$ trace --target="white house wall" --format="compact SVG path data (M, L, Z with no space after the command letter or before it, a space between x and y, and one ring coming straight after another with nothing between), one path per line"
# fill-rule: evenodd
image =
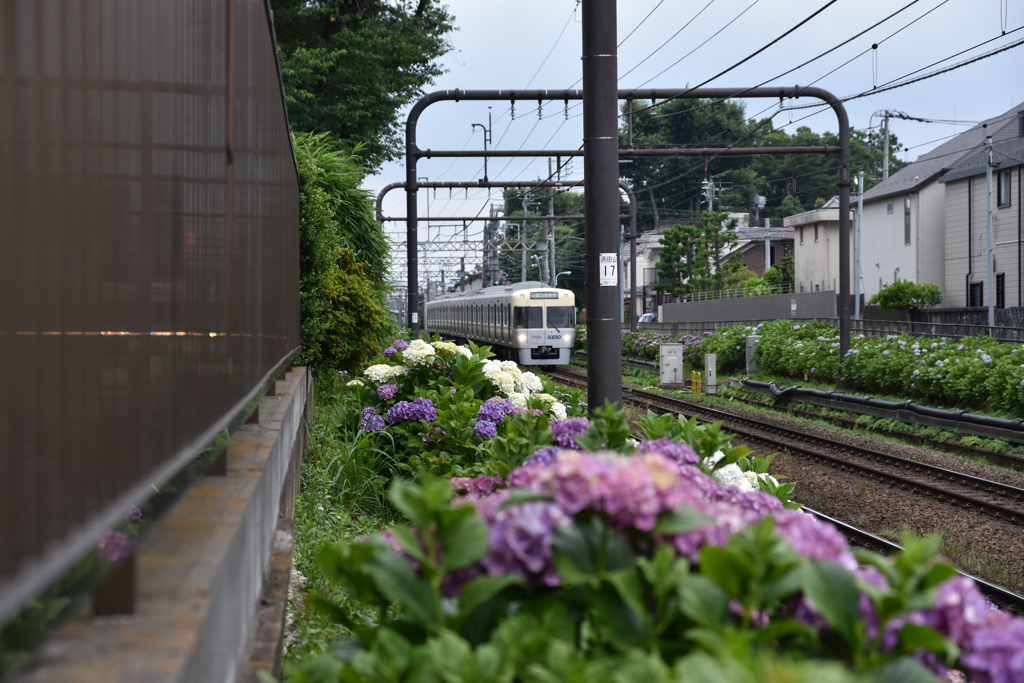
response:
M915 243L917 262L916 283L920 284L929 283L937 285L945 296L945 236L946 188L945 184L933 182L921 188L917 196L917 206L912 209L912 214L916 210L916 216L912 215L913 237Z
M863 251L861 262L862 291L866 302L884 286L890 284L897 278L915 281L918 275L916 243L918 235L914 229L915 219L919 218L918 195L907 193L864 205L861 242ZM904 216L904 202L908 197L911 203L911 245L905 245ZM891 202L892 212L887 211Z
M838 219L825 221L809 222L803 225L792 225L794 232L794 276L797 292L838 291L839 261L838 247L839 233ZM815 225L819 231L819 238L817 244L814 239ZM854 232L851 228L851 255L853 254ZM801 245L800 232L802 226L804 233L804 243ZM851 288L853 271L851 267Z
M984 298L981 305L987 306L991 292L987 279L987 191L985 175L979 175L946 183L946 236L945 245L946 271L945 306L963 307L968 305L968 281L983 282ZM1021 195L1019 191L1021 176L1019 168L1011 170L1011 204L1007 207L998 209L993 188L993 212L995 273L1005 272L1005 305L1010 306L1021 305L1022 298L1019 283L1019 206ZM968 187L971 193L970 228L970 249L968 253Z

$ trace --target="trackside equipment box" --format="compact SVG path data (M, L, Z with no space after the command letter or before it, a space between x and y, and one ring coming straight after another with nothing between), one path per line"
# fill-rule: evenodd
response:
M680 343L667 343L660 345L660 383L662 387L673 388L681 388L684 382L682 350L683 345Z

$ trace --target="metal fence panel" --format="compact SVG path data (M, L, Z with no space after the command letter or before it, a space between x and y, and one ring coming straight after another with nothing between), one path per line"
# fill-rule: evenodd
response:
M253 389L298 346L298 182L290 145L268 9L261 0L4 0L0 5L0 373L8 383L0 401L0 623L33 590L95 540L96 532L117 521L143 489L159 482L215 432Z

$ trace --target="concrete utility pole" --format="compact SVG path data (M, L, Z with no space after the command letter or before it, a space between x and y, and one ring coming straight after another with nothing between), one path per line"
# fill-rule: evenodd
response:
M855 286L854 290L855 298L855 307L854 320L861 320L861 280L862 276L861 267L862 241L862 226L864 183L864 173L862 169L859 174L858 185L858 208L857 213L855 259L856 263L855 268Z
M621 407L622 379L621 338L620 325L615 315L619 296L618 271L621 265L617 231L619 198L618 187L618 128L616 0L588 0L582 7L583 114L584 142L585 223L588 360L588 404L592 410L602 405L605 399Z
M764 269L766 273L771 267L771 249L770 226L770 218L766 218L765 221L764 246L765 254Z
M550 265L549 270L551 281L551 286L556 286L555 279L557 271L555 249L555 230L554 219L548 218L548 248ZM549 195L549 207L548 216L554 216L554 201L555 189L551 188ZM552 159L548 158L549 174L549 180L552 176Z
M528 210L529 192L527 189L523 196L523 219L520 231L520 239L522 248L521 269L521 277L520 282L525 282L527 279L527 250L526 233Z
M987 240L988 256L987 260L988 274L988 324L991 329L995 323L995 301L996 293L994 285L994 233L992 200L993 188L993 175L992 170L994 166L993 159L992 136L987 134L986 139L987 154L986 173L987 205Z
M890 112L887 110L882 113L883 119L883 181L889 177L889 124Z

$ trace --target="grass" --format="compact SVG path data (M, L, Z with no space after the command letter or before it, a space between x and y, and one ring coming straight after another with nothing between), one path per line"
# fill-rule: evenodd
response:
M302 468L302 487L296 500L294 533L295 547L293 560L295 568L308 581L300 593L325 593L331 588L322 578L316 563L317 554L322 547L348 542L385 529L399 518L386 500L387 487L395 471L389 455L368 442L365 433L358 431L358 411L344 411L343 387L337 376L328 374L317 378L315 408L309 429L310 443ZM293 622L284 659L304 658L328 650L332 644L344 638L348 633L331 619L307 607L301 599L291 600L289 609ZM340 604L353 610L358 609L338 596Z

